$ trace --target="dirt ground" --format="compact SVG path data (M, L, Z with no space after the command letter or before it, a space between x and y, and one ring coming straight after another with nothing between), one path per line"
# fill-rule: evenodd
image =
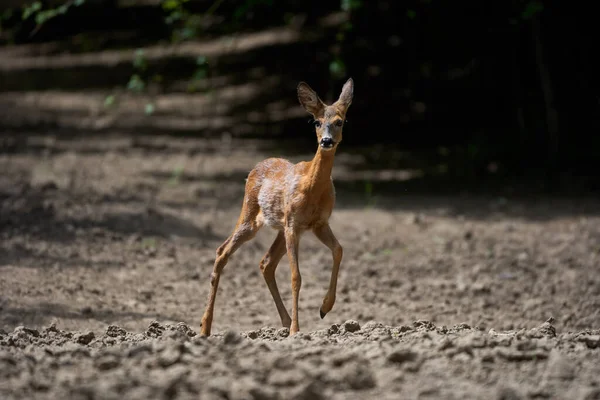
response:
M0 399L146 399L150 398L253 399L394 399L403 398L470 399L600 399L600 203L590 198L449 195L414 193L409 190L378 192L378 183L394 178L388 171L359 172L375 183L367 187L357 180L360 157L339 149L334 171L338 200L330 225L344 248L336 306L322 321L318 315L331 270L331 253L309 233L301 239L300 262L303 284L300 295L300 334L288 338L257 265L276 234L266 228L233 255L221 280L211 338L201 338L197 334L209 287L209 278L216 250L234 226L242 199L245 175L259 160L282 152L254 141L228 138L191 139L121 135L60 138L50 135L29 137L24 145L13 145L8 136L0 160ZM285 258L276 273L284 302L290 307L289 267ZM288 156L293 162L311 158L311 153Z

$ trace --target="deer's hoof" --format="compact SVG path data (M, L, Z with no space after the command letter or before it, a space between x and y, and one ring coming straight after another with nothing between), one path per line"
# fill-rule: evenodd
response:
M326 315L327 314L325 311L324 313L322 309L320 309L320 316L322 320Z

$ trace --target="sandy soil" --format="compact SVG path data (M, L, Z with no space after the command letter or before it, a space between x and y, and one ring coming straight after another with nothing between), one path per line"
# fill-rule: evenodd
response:
M288 338L257 265L276 233L265 229L235 254L224 271L217 300L212 338L200 338L197 334L207 294L214 253L233 228L241 203L245 176L257 161L282 152L255 141L220 138L208 140L123 135L62 139L47 135L14 145L6 137L0 163L0 399L47 398L125 399L170 398L234 399L495 398L600 399L600 205L597 199L450 195L426 195L409 191L377 192L385 174L372 172L373 192L357 190L360 158L340 148L334 172L339 200L330 224L344 248L336 306L322 321L319 317L319 307L326 290L331 266L331 253L308 233L301 241L300 261L303 283L300 299L300 334ZM285 304L290 305L289 269L285 258L276 273ZM287 158L297 161L312 157L308 153Z

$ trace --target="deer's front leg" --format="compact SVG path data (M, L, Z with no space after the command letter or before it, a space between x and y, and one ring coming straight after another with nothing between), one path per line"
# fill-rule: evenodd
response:
M320 311L321 318L324 318L327 313L331 310L335 302L336 294L337 279L340 265L343 254L343 249L335 237L328 224L326 224L315 227L313 231L316 237L332 251L333 263L329 287L326 295L324 298Z
M293 229L288 227L285 231L285 237L287 252L291 270L292 303L292 321L290 327L290 335L296 334L299 330L298 313L298 307L299 293L301 285L301 277L298 262L298 256L299 236Z

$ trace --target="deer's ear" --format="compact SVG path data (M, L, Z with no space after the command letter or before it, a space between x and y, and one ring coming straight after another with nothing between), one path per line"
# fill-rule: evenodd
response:
M349 107L352 102L353 97L354 83L352 78L349 78L344 85L342 89L342 91L336 103L343 106L346 110Z
M308 84L304 82L300 82L297 88L298 97L299 101L304 108L311 114L316 117L318 117L322 115L324 111L325 105L316 93Z

